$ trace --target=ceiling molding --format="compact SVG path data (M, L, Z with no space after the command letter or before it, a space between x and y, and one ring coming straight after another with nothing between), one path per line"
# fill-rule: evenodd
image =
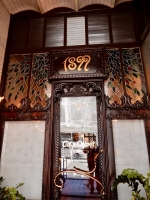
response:
M19 12L27 10L31 10L36 11L42 13L42 14L54 9L64 7L72 9L77 11L86 6L96 4L104 5L109 7L112 8L115 6L124 2L133 1L131 0L56 0L58 1L54 0L17 0L13 1L11 0L2 0L3 2L3 3L9 12L11 14L15 14Z
M115 6L122 3L127 2L133 1L131 0L115 0Z

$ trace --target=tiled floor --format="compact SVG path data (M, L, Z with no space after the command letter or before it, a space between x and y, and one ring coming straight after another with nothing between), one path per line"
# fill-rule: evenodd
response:
M61 199L59 200L86 200L84 199L93 200L98 199L100 200L101 195L95 190L97 189L95 189L93 194L90 194L90 188L84 185L88 183L88 180L83 180L71 179L67 179L64 185L64 187L61 194L62 194Z
M69 196L71 197L63 196L63 198L62 196L60 200L87 200L85 199L90 200L97 200L95 199L99 200L96 198L88 197L89 198L85 197L73 197ZM99 199L100 200L100 197Z

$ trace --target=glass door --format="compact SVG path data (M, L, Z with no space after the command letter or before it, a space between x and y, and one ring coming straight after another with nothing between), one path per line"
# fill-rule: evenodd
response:
M97 119L96 96L85 96L83 97L62 97L60 101L60 128L61 150L61 171L64 171L63 176L65 181L64 186L62 190L62 195L66 195L91 196L96 195L96 196L100 193L99 188L95 181L90 178L85 174L94 168L94 157L97 151L98 145L98 138ZM74 166L80 169L84 173L79 173L74 171L72 172L68 171L71 169L74 169ZM94 178L98 178L96 168L91 174Z
M84 83L82 82L69 84L67 83L62 83L54 85L54 132L55 152L54 156L55 178L54 176L55 193L62 198L64 196L89 197L95 198L99 197L104 194L104 187L103 168L102 139L102 127L101 122L102 112L102 95L101 93L102 83L99 81L95 82L89 82ZM57 163L57 157L59 155L58 161Z

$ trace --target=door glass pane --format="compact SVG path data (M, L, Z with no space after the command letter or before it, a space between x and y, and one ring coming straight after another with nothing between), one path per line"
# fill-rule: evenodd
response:
M117 176L122 173L123 170L127 168L131 168L135 169L140 173L141 173L146 176L146 175L149 170L149 163L147 145L146 141L145 132L144 121L142 120L112 120L113 128L114 148L115 154L116 174ZM119 184L118 189L118 200L124 200L131 199L131 190L127 185L123 184ZM141 195L145 197L145 193L143 190L141 194Z
M65 97L61 98L60 107L60 127L61 149L61 171L68 169L73 169L74 166L83 170L89 171L91 166L89 165L88 154L85 148L90 148L90 151L95 151L98 144L98 137L97 120L96 97L91 96L89 97ZM90 196L91 188L95 187L93 194L98 195L96 188L96 183L90 183L89 178L90 177L77 173L72 172L68 172L63 174L66 180L62 193L63 194L79 195L83 196L86 194ZM77 191L72 184L78 185L81 184ZM92 176L96 176L96 172L94 172ZM70 184L70 190L67 189ZM73 191L71 188L74 188Z

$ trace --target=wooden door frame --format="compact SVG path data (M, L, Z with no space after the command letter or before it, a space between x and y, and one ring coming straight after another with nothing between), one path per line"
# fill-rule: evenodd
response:
M60 133L60 98L63 97L69 97L90 96L96 96L97 108L97 112L98 132L98 144L100 148L104 150L102 154L100 156L99 162L100 166L99 170L99 174L101 174L100 178L102 183L105 188L105 193L107 194L107 190L105 186L106 184L105 180L106 176L106 171L108 170L105 170L107 165L106 163L107 147L107 143L105 135L104 130L106 131L105 107L104 96L104 83L103 79L87 79L83 80L73 80L53 81L52 84L52 107L51 112L52 110L52 135L51 150L52 154L51 154L53 162L52 161L53 164L51 170L52 194L52 198L55 200L59 198L60 197L60 193L59 189L55 186L53 181L55 176L59 171L59 159ZM103 198L103 199L107 199L107 195L106 194Z

